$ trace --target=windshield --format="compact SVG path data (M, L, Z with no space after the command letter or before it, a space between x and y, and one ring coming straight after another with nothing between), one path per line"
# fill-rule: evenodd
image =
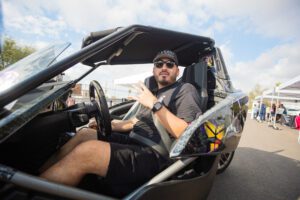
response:
M1 83L0 88L0 94L5 95L4 93L10 89L15 85L20 84L28 80L45 69L48 68L65 49L70 46L70 43L64 43L62 44L58 44L49 46L30 55L12 65L0 72L0 79Z

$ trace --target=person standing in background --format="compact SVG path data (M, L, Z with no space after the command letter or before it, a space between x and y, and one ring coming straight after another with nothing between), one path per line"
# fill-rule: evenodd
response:
M251 118L252 119L256 119L257 115L256 116L257 112L258 108L257 109L257 104L254 104L252 109Z
M266 109L266 118L268 122L270 119L270 109L271 111L270 106L267 106Z
M275 118L276 110L276 106L277 105L273 104L272 103L270 112L271 116L271 121L273 120L277 120Z
M298 140L299 145L300 143L300 112L295 118L295 128L299 131Z
M261 121L265 121L266 110L266 106L263 102L261 105L261 107L259 112L260 120Z

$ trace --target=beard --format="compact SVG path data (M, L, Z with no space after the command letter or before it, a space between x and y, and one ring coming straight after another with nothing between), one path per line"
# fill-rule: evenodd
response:
M167 80L163 79L162 80L158 80L158 83L162 85L163 86L168 86L166 85L170 84Z
M169 77L169 79L162 76L158 76L160 77L156 77L156 80L160 85L165 86L169 85L175 82L176 80L176 76L173 76Z

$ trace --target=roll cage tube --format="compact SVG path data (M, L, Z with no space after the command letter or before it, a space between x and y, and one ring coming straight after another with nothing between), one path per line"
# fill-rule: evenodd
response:
M115 198L113 198L99 194L97 194L68 186L63 185L46 181L46 180L29 175L18 171L14 169L1 164L0 165L0 181L3 181L14 184L18 186L33 190L34 191L38 191L44 193L66 198L71 199L79 199L102 200L112 200ZM37 197L37 199L41 199L39 198ZM33 199L35 199L34 196Z
M130 26L119 31L113 33L109 35L90 45L85 47L77 52L72 54L69 56L53 64L44 70L31 77L28 81L17 84L10 88L10 90L1 93L0 98L0 109L6 105L30 90L37 87L41 84L68 69L76 64L85 60L94 55L100 51L110 46L116 42L126 37L136 30L135 26ZM94 65L91 67L95 67Z

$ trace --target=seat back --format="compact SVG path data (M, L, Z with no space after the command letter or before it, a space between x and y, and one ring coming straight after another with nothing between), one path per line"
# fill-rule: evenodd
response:
M201 59L198 63L194 64L191 65L185 68L181 79L182 82L189 83L193 85L197 90L199 94L200 98L201 108L202 112L205 112L207 108L208 97L207 84L207 63L202 60Z

